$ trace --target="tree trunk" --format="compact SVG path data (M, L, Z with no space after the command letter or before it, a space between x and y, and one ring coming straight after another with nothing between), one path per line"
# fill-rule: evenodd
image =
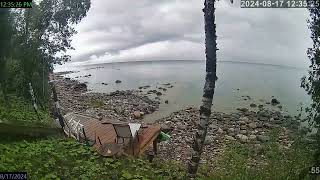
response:
M188 174L188 178L191 179L195 178L199 164L200 159L209 123L209 119L211 114L212 101L214 93L215 85L215 81L217 80L216 73L216 38L215 11L215 0L205 0L203 12L204 12L205 26L205 36L206 58L206 72L205 83L203 93L202 104L200 107L200 121L198 125L196 134L194 138L192 156L190 163L189 161Z

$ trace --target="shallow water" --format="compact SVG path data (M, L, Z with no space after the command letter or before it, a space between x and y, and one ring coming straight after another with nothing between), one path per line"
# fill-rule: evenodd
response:
M79 70L79 72L65 75L72 78L89 74L93 75L86 78L82 77L77 79L83 82L88 82L88 87L95 92L111 92L117 90L136 89L140 86L149 85L152 87L144 91L161 87L165 87L163 83L171 83L174 87L170 89L160 97L162 102L158 111L145 119L157 119L187 106L199 106L201 99L205 73L205 61L153 61L151 62L135 62L104 64L97 65L73 67L61 66L55 71L75 70ZM252 103L260 104L272 108L277 108L270 105L266 105L266 101L270 101L273 96L280 101L284 111L289 113L295 115L301 104L305 106L310 102L310 98L300 86L300 81L302 76L307 74L307 70L290 67L271 65L246 63L226 62L219 62L217 68L218 81L216 82L216 86L213 105L214 111L233 111L238 107L248 107ZM122 83L116 85L115 80L121 80ZM244 100L243 96L250 96L251 99ZM164 103L165 100L169 100L169 104ZM101 85L106 82L109 85Z

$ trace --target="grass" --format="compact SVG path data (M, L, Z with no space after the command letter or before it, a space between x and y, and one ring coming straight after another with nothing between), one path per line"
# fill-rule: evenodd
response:
M100 108L104 106L104 102L101 100L92 100L90 105L92 106L90 107L99 108Z
M282 150L276 141L277 137L277 131L273 131L271 134L271 139L265 146L264 150L258 154L247 146L236 142L228 144L225 153L214 162L211 162L215 165L214 171L208 169L208 164L200 169L200 179L204 179L245 180L251 179L258 180L299 179L299 174L311 166L313 151L314 147L297 137L289 150ZM303 179L310 179L309 174ZM258 165L252 162L259 162ZM253 164L254 166L249 166Z

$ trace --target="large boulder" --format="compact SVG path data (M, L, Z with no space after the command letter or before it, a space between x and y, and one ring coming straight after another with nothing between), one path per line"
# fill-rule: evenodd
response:
M280 102L275 98L274 97L271 101L271 104L274 105L280 104Z

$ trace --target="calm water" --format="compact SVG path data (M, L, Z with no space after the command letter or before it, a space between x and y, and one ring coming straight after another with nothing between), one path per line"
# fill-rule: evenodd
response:
M58 67L57 71L74 70L79 70L80 72L66 75L72 78L89 74L93 76L86 78L79 78L80 81L88 83L89 88L96 92L111 92L117 90L136 89L140 86L151 85L151 89L156 89L156 87L163 87L163 83L170 83L175 87L169 90L161 97L161 101L169 99L169 104L161 103L159 111L148 117L152 119L159 118L187 106L199 106L201 99L204 82L205 68L205 61L158 61L156 62L137 62L123 63L103 64L91 66L69 67ZM214 99L214 110L219 111L233 111L238 107L249 107L249 104L253 103L266 105L265 102L270 101L273 96L280 101L284 111L295 115L301 104L306 105L310 102L310 98L300 86L300 78L307 73L307 70L281 66L257 64L228 62L219 62L217 68L218 80L216 83L216 89ZM251 96L251 100L243 100L243 96ZM116 85L115 80L120 80L123 82ZM103 85L100 83L107 83L108 85ZM104 67L102 68L94 68L96 67Z

